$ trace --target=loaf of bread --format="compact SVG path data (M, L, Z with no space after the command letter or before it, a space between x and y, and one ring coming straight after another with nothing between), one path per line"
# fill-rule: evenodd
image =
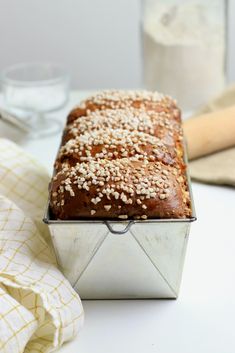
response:
M174 100L157 92L137 91L104 91L96 94L84 101L69 114L56 161L54 175L50 184L50 209L54 218L63 220L90 219L137 219L158 218L186 218L191 216L191 208L185 169L181 122L181 113Z

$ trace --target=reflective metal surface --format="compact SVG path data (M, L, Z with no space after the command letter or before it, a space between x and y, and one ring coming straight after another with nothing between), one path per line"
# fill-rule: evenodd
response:
M49 226L59 266L72 285L83 299L112 299L135 298L177 298L179 290L188 238L191 222L196 220L189 175L188 180L192 212L192 217L187 219L158 219L136 220L72 220L64 221L51 219L48 204L44 220Z

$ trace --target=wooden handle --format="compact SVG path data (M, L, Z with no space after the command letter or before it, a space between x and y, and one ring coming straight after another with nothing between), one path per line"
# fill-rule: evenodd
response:
M215 112L204 114L194 118L186 120L183 125L184 131L188 146L188 155L189 159L193 159L218 151L235 145L235 105L226 109Z

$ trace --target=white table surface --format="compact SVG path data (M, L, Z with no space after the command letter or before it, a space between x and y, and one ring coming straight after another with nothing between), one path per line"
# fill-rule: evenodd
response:
M160 353L235 353L235 347L235 196L235 189L227 187L205 185L193 182L193 192L198 220L192 224L185 264L180 294L178 300L130 300L108 301L83 301L85 312L85 325L79 336L73 341L66 344L60 349L61 353ZM53 163L60 139L60 133L58 135L38 140L18 139L18 143L37 158L51 171ZM58 118L64 121L67 111L82 98L86 96L87 92L73 92L70 101L64 110L57 113Z

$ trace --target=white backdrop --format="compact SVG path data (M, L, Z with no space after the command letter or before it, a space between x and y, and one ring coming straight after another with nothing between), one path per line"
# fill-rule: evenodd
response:
M73 86L82 89L119 87L130 88L141 86L141 42L140 37L141 0L38 0L0 0L0 70L7 65L19 62L40 60L61 62L69 67L73 77ZM235 41L234 35L235 31L235 0L230 0L230 46L228 68L229 80L235 80Z
M62 62L69 67L73 75L73 85L79 88L130 87L139 87L141 80L140 47L139 35L140 31L140 9L139 0L35 0L0 0L0 70L7 65L22 61L45 60Z

